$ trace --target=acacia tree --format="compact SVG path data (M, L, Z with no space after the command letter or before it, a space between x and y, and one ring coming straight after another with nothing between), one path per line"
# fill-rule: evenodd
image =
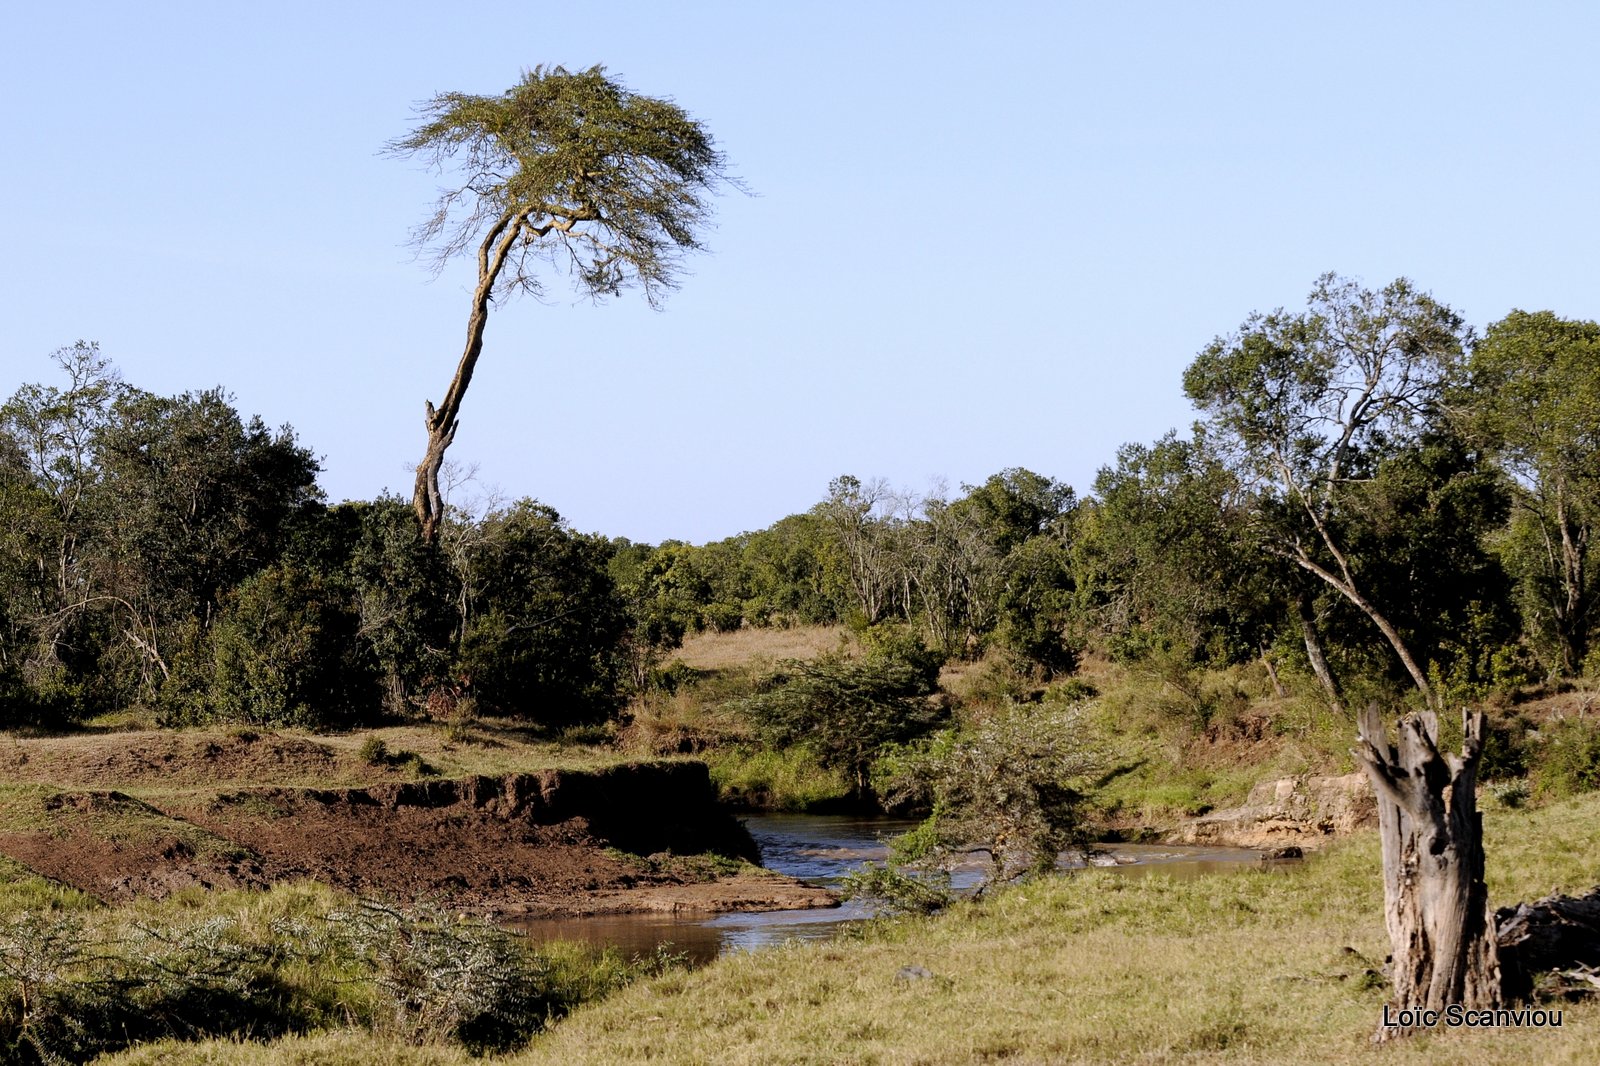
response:
M1377 478L1385 460L1418 443L1439 418L1440 397L1458 372L1469 333L1458 314L1402 278L1375 292L1353 282L1327 273L1315 283L1305 313L1252 314L1235 334L1215 339L1184 372L1185 392L1206 415L1210 438L1229 453L1243 479L1258 490L1256 514L1264 548L1326 584L1366 616L1381 633L1428 704L1435 702L1432 686L1400 630L1377 601L1351 545L1360 523L1360 489Z
M413 232L416 246L432 250L436 270L476 243L477 280L469 310L465 348L440 404L426 403L427 449L417 468L413 504L425 541L434 542L444 509L438 475L457 428L461 403L481 352L491 302L516 292L541 293L541 271L569 272L579 294L598 300L636 284L653 307L675 286L682 254L698 249L710 212L708 195L734 180L708 132L672 101L633 94L597 66L574 74L558 66L534 69L501 96L442 93L419 107L424 123L388 146L391 154L423 158L441 171L452 167L457 180L442 191L432 215Z

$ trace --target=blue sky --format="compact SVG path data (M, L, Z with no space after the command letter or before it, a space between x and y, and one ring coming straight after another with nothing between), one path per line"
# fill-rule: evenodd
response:
M1086 489L1121 442L1150 440L1191 420L1179 375L1196 350L1256 309L1301 304L1316 275L1331 269L1378 284L1406 274L1482 327L1515 307L1599 319L1600 6L1587 4L1259 3L1082 4L416 3L12 5L0 35L7 253L0 262L0 395L51 375L50 351L81 338L97 340L132 384L163 393L225 385L243 411L292 426L325 461L323 483L333 500L409 491L408 465L422 453L422 402L443 392L461 348L470 278L460 269L433 280L404 245L439 180L379 150L413 122L412 104L443 90L499 93L535 64L604 65L636 92L670 96L707 125L756 195L723 197L710 246L660 313L635 296L591 306L552 284L547 304L525 299L496 309L451 455L509 496L536 495L585 529L642 540L721 538L811 506L840 472L923 490L937 477L957 486L1018 464Z

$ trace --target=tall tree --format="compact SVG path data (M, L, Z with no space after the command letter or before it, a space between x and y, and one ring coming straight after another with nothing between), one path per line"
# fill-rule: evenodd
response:
M1523 612L1536 647L1549 659L1552 672L1571 675L1581 671L1600 612L1600 585L1591 560L1600 517L1600 323L1561 319L1552 313L1515 311L1490 327L1470 358L1472 388L1463 405L1479 438L1491 448L1513 482L1516 508L1504 552L1519 581Z
M1231 454L1241 474L1260 491L1259 515L1266 548L1337 591L1379 630L1426 701L1434 703L1434 693L1421 662L1376 597L1359 558L1351 551L1352 527L1360 524L1351 501L1360 486L1374 479L1384 459L1414 445L1439 419L1442 393L1459 372L1469 334L1460 315L1402 278L1377 291L1328 273L1317 281L1303 313L1254 314L1232 335L1216 338L1186 369L1185 392L1206 415L1210 436Z
M66 378L66 388L39 384L25 385L0 408L0 434L9 438L9 475L1 478L8 529L1 540L23 580L12 592L21 598L12 612L16 620L27 619L36 644L26 655L29 675L50 671L62 662L84 615L103 602L95 593L88 549L93 533L92 494L97 477L97 440L108 421L114 402L126 391L113 364L101 355L97 343L81 341L56 351L52 358Z
M417 245L434 249L437 268L476 243L477 281L470 304L465 348L441 402L426 404L427 450L417 469L413 503L425 541L434 541L443 510L438 474L456 432L461 403L481 352L490 306L496 296L541 291L541 268L569 272L579 293L597 300L637 284L653 307L676 285L681 256L700 247L700 234L710 215L708 196L722 186L735 183L710 135L674 102L631 93L598 66L574 74L559 66L535 69L501 96L442 93L420 107L424 123L388 147L396 154L423 158L440 169L453 164L458 180L442 192L434 213L413 233Z

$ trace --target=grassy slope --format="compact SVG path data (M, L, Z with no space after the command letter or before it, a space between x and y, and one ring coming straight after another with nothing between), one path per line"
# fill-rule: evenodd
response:
M1367 1043L1386 991L1363 972L1386 953L1375 837L1363 834L1291 872L1242 874L1183 881L1099 871L1009 891L982 908L964 907L939 920L899 924L860 941L731 959L694 975L647 983L580 1012L543 1040L521 1061L814 1062L1129 1061L1168 1062L1365 1062L1379 1057ZM1600 800L1592 796L1537 812L1496 812L1489 817L1490 892L1501 902L1532 898L1555 888L1586 890L1600 878L1591 846ZM1428 1036L1382 1051L1384 1062L1600 1062L1600 1006L1568 1007L1564 1030ZM935 976L909 982L896 976L906 966L921 966Z

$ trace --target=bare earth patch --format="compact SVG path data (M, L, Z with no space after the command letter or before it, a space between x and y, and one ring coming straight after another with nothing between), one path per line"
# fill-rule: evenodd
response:
M556 915L650 911L706 912L820 906L836 902L831 893L749 868L669 859L708 851L754 859L753 844L732 816L719 809L704 765L687 762L647 762L592 770L553 770L445 780L397 781L354 787L183 788L146 791L140 799L108 788L63 790L12 781L0 822L0 852L45 876L109 901L163 896L188 888L255 888L312 879L362 895L408 902L418 898L474 914ZM159 747L119 756L91 745L73 746L83 759L77 776L103 778L111 764L138 767L161 761ZM184 766L188 780L207 773L231 775L251 757L209 741L199 749L204 767ZM39 776L62 755L24 761Z

